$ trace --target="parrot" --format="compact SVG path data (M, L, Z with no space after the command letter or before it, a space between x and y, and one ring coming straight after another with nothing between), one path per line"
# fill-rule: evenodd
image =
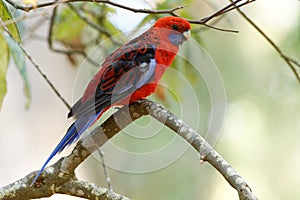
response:
M52 158L63 151L66 147L78 140L80 135L97 121L105 111L114 106L121 106L128 105L134 102L144 99L153 93L157 87L159 81L167 68L173 61L179 49L179 46L190 37L190 23L186 20L182 18L174 16L167 16L158 19L148 30L117 49L112 53L106 57L99 70L89 83L83 95L73 106L68 114L68 118L74 117L75 121L68 129L66 133L59 143L55 148L34 178L31 185L36 181Z

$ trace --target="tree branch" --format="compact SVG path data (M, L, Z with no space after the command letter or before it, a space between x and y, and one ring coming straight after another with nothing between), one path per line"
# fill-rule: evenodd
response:
M59 176L58 171L56 166L60 166L61 160L52 166L47 168L44 175L48 177L47 185L46 183L43 187L39 187L42 185L38 185L34 186L39 189L33 189L29 187L30 180L34 177L35 173L31 173L25 177L15 182L4 187L0 188L0 199L3 200L33 199L37 198L48 197L52 196L54 194L64 194L88 199L109 200L129 200L129 198L121 195L102 187L100 187L92 183L76 180L75 176L64 176L64 180L68 180L65 183L61 182L57 183L55 176Z
M76 180L72 181L70 181L62 185L57 192L57 193L64 194L70 194L70 195L88 199L107 200L128 200L130 199L126 197L115 193L110 190L108 190L105 188L100 187L92 183Z
M174 12L178 10L185 8L186 6L181 5L170 9L160 10L145 9L145 8L142 9L134 8L106 0L66 0L56 1L56 0L51 2L41 3L34 5L20 5L18 4L12 0L4 0L8 3L14 7L14 8L28 12L34 9L46 7L51 6L55 6L55 7L63 3L82 2L93 2L106 4L126 10L137 13L154 14L167 14L175 16L180 16ZM192 24L199 24L204 25L208 27L223 31L236 32L236 31L229 30L213 27L212 26L207 24L207 23L213 19L233 10L242 7L255 1L257 0L248 0L244 2L243 1L245 0L237 0L233 1L228 5L218 11L207 17L203 18L199 20L186 20L188 21ZM100 28L98 27L97 27L98 30ZM96 28L94 25L93 27ZM106 34L105 31L104 34Z
M145 115L150 115L171 129L192 145L201 155L201 161L210 163L215 168L219 171L230 185L237 190L240 199L244 200L257 200L248 185L244 180L208 143L194 130L187 125L180 119L157 103L147 100L143 101L134 103L127 107L126 106L120 109L110 117L101 125L96 128L88 135L80 140L75 147L70 155L61 159L53 165L46 168L34 185L35 189L30 188L29 186L37 171L31 173L25 177L11 184L0 189L0 199L7 200L15 199L20 195L26 195L26 198L35 198L48 197L55 193L70 194L70 190L73 195L88 198L95 198L87 195L94 195L96 191L105 191L105 195L102 193L96 197L101 197L111 199L107 189L100 188L92 184L83 182L77 180L74 170L92 153L100 147L107 141L135 120ZM114 195L124 199L125 197L112 193Z
M40 3L35 5L20 5L15 2L12 0L4 0L8 3L14 7L14 8L28 12L35 9L40 8L46 7L54 5L58 5L63 3L78 2L94 2L107 4L124 9L137 13L159 14L172 14L176 11L180 9L184 8L184 6L178 6L174 8L165 10L160 10L142 9L138 9L127 6L113 2L106 0L68 0L52 1L44 3Z

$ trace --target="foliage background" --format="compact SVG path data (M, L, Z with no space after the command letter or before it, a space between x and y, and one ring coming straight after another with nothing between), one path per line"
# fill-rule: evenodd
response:
M298 170L300 166L300 101L299 84L290 70L265 40L237 14L233 12L216 25L240 30L238 34L226 33L205 28L191 36L199 40L217 65L224 81L227 97L227 112L222 135L215 147L247 181L258 198L263 199L299 199L300 174ZM38 169L61 137L72 120L66 120L67 109L53 93L43 79L28 62L27 67L32 96L31 105L27 111L25 107L26 101L23 90L23 82L12 61L10 63L7 78L8 91L3 103L0 118L0 154L1 158L0 185L5 185L22 177L33 170ZM199 165L198 154L189 148L178 160L168 167L152 173L140 174L125 173L109 169L114 190L119 193L137 199L238 199L236 193L213 168L206 164ZM299 34L300 8L299 1L294 0L278 1L265 0L255 2L244 9L263 30L280 45L287 54L299 59L300 39ZM39 64L58 89L69 102L73 102L73 86L78 68L71 66L66 56L52 52L48 48L44 40L36 39L25 43L26 48ZM142 20L146 15L116 9L114 13L108 13L110 22L124 32L131 30L137 25L132 23L138 19ZM94 158L90 158L78 169L79 177L106 186L101 166ZM164 130L162 138L145 143L131 140L121 135L113 139L125 147L142 151L142 147L150 148L163 140L174 137L171 131ZM182 14L187 17L196 18L205 17L214 11L204 1L187 1L182 4L192 4ZM158 9L174 7L179 3L175 1L162 2ZM47 22L37 28L38 35L47 35ZM170 110L176 113L176 101L170 97L167 102ZM129 5L143 8L146 4L142 1L130 1ZM199 95L200 107L205 109L207 101L201 103L201 98L206 99L208 94ZM68 196L55 195L49 199L76 199ZM138 123L147 125L150 120L146 118ZM188 98L181 98L182 104L188 102ZM201 124L205 125L206 120L203 116ZM35 19L24 22L30 25ZM193 120L193 113L186 123ZM68 151L55 158L67 155ZM224 5L215 1L213 5ZM24 27L24 36L27 30ZM194 25L194 29L200 28Z

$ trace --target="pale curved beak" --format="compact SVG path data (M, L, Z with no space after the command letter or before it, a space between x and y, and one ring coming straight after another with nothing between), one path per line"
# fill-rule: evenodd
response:
M183 32L183 36L184 36L186 40L190 38L191 34L189 29L188 31Z

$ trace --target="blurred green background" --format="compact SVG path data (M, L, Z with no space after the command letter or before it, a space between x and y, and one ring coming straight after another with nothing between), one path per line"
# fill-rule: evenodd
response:
M298 187L300 183L300 101L299 84L290 69L269 44L236 12L232 11L214 25L218 27L239 30L237 34L218 31L197 25L192 26L192 38L200 43L218 68L224 83L226 95L226 113L223 129L215 148L245 179L259 199L286 199L295 200L300 198ZM209 200L226 199L238 199L237 194L218 172L207 163L200 165L197 152L179 139L174 133L149 117L144 117L128 127L114 138L110 145L105 145L103 149L108 163L123 169L130 169L137 165L147 166L159 161L172 160L161 169L145 173L134 173L108 168L114 191L135 199L157 199L161 200L172 199L205 199ZM26 101L23 92L22 81L12 62L7 73L8 91L1 110L0 121L1 130L0 139L0 153L1 159L0 186L8 184L39 168L61 138L71 121L66 119L67 110L28 61L27 66L32 94L32 103L27 111L24 106ZM184 116L184 121L205 136L207 129L212 105L206 83L203 78L186 62L179 57L172 67L183 75L182 79L176 77L170 69L165 75L161 83L168 89L161 89L158 94L151 96L150 99L158 101L178 116ZM82 67L72 67L67 56L49 51L45 39L47 34L49 21L45 18L42 25L36 29L32 38L27 38L26 47L68 102L75 102L96 69L90 65L84 76L80 73L88 64L81 64L82 59L75 57L76 62ZM299 60L300 40L300 2L295 0L277 1L265 0L252 3L243 9L280 47L286 54ZM106 6L91 6L90 10L94 10L96 14L102 13L98 23L113 34L124 32L119 38L130 38L133 34L127 32L139 27L149 27L159 15L138 14ZM141 8L167 9L181 4L189 6L177 13L191 19L199 19L207 16L228 3L227 1L136 1L126 1L126 5ZM57 18L57 33L54 39L62 41L68 46L81 34L81 42L85 45L92 41L87 35L101 41L107 38L95 34L94 30L83 24L68 27L66 16L70 17L69 10L61 10L68 13ZM77 169L79 178L107 187L101 163L93 155ZM142 163L114 154L113 148L117 147L137 154L161 151L174 140L170 153L158 153L155 158L146 160ZM36 19L27 20L22 24L24 37L33 32L27 27L32 27ZM69 196L55 195L49 199L77 199ZM183 149L181 156L172 156L172 147L176 151ZM55 158L53 162L69 152L70 148ZM106 50L110 52L114 45L108 42ZM192 97L197 100L197 104L192 103ZM42 35L44 39L39 39L38 35ZM67 20L75 21L72 17ZM191 81L186 84L185 79Z

